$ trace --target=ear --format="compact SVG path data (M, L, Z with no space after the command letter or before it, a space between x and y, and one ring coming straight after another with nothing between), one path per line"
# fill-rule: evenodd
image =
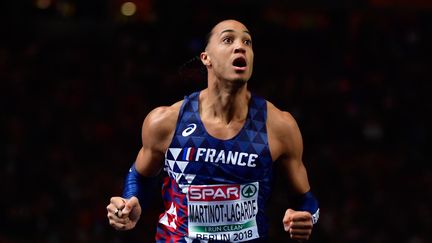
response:
M201 62L206 66L211 66L211 62L210 57L209 57L207 52L202 52L200 55Z

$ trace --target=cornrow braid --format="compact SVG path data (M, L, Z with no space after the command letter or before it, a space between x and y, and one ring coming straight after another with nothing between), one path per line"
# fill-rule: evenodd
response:
M207 71L204 65L203 65L199 56L194 56L194 57L190 59L181 65L178 70L179 75L182 80L197 79L203 79L206 77L206 73Z

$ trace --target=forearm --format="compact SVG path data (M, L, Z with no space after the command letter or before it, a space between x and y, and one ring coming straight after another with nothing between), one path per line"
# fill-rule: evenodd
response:
M148 185L150 179L145 177L138 173L138 172L135 167L135 163L134 163L129 170L129 171L125 179L122 197L128 199L134 196L137 197L141 205L142 207L144 203L145 189Z

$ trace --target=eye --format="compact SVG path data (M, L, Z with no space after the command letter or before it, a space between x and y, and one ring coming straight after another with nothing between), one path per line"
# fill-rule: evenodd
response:
M250 46L252 45L252 40L248 39L246 40L244 40L244 44Z
M233 41L234 40L230 37L226 37L222 39L223 43L227 44L231 44Z

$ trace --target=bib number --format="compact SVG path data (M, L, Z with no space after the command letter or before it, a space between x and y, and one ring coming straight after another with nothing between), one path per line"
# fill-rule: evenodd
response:
M256 220L258 212L258 193L259 191L258 182L240 185L236 184L212 185L191 185L188 189L187 197L188 199L188 229L190 238L205 240L220 240L233 242L237 242L255 239L259 237Z

